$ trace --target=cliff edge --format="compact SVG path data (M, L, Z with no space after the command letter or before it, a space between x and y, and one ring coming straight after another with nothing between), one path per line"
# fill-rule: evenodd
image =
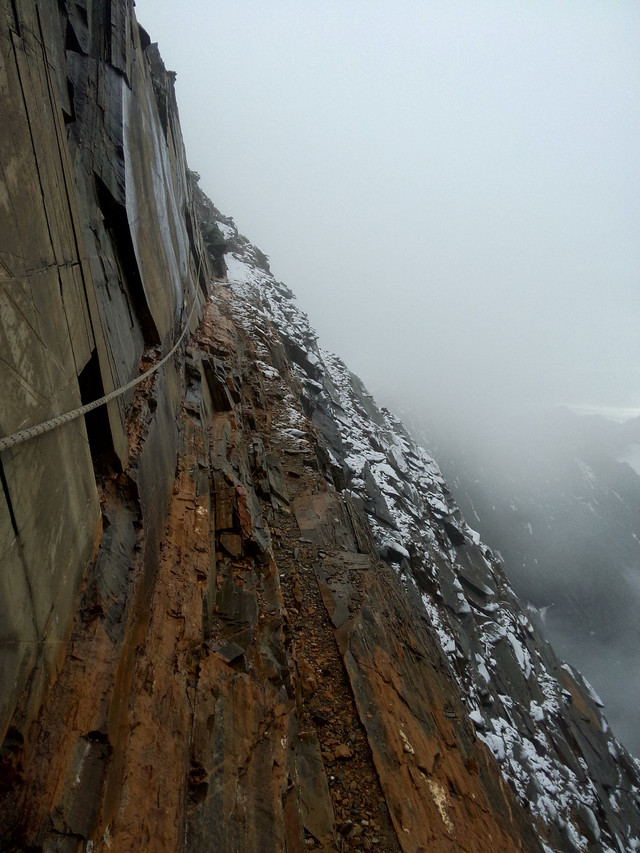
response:
M579 675L557 659L520 607L496 559L462 518L435 463L334 355L324 352L289 289L272 277L267 260L205 196L187 167L170 72L134 15L132 0L18 3L0 0L0 234L0 475L0 678L0 840L7 851L404 851L628 851L640 848L640 772L604 721L598 698Z

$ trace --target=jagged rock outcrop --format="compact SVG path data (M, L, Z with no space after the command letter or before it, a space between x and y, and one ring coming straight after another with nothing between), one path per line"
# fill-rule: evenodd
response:
M171 82L155 47L135 22L131 2L1 3L0 7L2 132L0 376L2 435L10 435L122 387L177 348L162 367L102 408L2 452L0 669L1 673L0 836L5 850L365 851L630 850L638 847L638 767L613 737L581 678L563 667L527 620L493 557L459 515L435 463L411 441L396 418L378 407L340 360L322 351L290 291L272 278L266 260L200 192L186 166Z

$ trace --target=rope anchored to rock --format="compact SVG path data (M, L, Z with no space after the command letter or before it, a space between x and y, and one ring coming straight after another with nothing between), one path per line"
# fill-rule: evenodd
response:
M70 411L52 418L42 423L32 426L0 439L0 452L25 442L35 437L46 433L76 419L122 395L136 386L161 368L175 353L188 330L197 302L195 295L192 307L184 328L176 343L169 352L159 362L137 378L96 400ZM199 279L199 270L195 280Z

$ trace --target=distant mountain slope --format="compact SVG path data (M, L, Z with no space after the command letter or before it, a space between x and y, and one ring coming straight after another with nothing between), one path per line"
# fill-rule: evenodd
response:
M525 420L505 418L487 430L482 423L463 434L412 418L412 430L437 456L460 507L490 545L501 553L509 577L521 599L530 604L556 650L592 680L605 702L609 719L630 749L640 755L640 733L636 718L640 697L640 475L625 460L635 463L640 445L640 419L621 424L596 416L579 416L566 409L556 409Z

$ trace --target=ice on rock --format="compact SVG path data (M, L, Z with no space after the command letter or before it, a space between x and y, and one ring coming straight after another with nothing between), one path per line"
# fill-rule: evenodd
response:
M469 718L473 721L474 725L480 728L485 728L485 722L483 716L476 708L469 713Z
M307 434L306 432L299 429L290 427L283 429L283 432L292 437L299 438L306 438Z
M400 555L406 559L410 559L410 554L408 550L401 545L397 540L390 538L382 539L381 546L385 547L396 554Z
M216 223L222 235L225 240L229 240L233 237L235 233L233 228L228 224L222 221L217 220Z
M590 697L596 706L602 708L606 707L604 703L590 683L587 680L584 676L581 676L584 685Z
M485 659L480 655L476 653L476 661L477 671L480 678L484 683L485 686L488 686L490 682L490 677L489 672L486 665Z
M260 360L256 360L256 364L260 369L261 373L268 378L273 379L279 379L280 375L278 371L271 365L264 362Z
M466 532L470 539L476 545L480 545L480 534L476 531L468 526L466 528Z
M513 650L519 665L526 678L528 678L531 673L531 660L528 652L519 640L515 637L513 633L509 632L508 637L509 642Z
M529 712L531 717L534 722L541 722L544 718L544 710L542 706L538 704L535 700L531 700L529 708Z
M506 749L504 741L501 737L493 733L488 732L486 733L478 733L478 737L487 745L495 757L499 762L503 762L506 757Z

